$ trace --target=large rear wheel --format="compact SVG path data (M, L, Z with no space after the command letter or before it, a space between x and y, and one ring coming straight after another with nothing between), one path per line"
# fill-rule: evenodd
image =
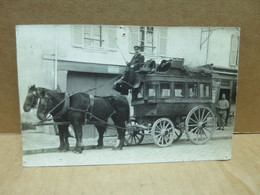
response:
M209 140L211 139L215 130L216 126L216 122L214 114L209 108L201 105L194 107L188 114L185 121L185 132L190 141L194 143L195 144L204 144Z

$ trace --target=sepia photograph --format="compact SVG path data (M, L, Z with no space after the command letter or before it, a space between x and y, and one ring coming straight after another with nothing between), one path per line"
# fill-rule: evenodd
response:
M17 66L23 154L23 167L46 166L106 165L115 164L153 163L216 160L229 160L232 156L232 139L236 110L237 79L238 75L240 28L236 27L186 27L152 26L102 25L89 25L16 25Z

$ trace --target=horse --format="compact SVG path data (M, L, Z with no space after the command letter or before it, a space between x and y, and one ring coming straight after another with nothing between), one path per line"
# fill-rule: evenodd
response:
M57 149L64 151L69 151L69 145L68 138L69 136L68 127L70 123L72 126L75 134L76 140L76 146L74 151L77 153L81 153L84 147L82 143L82 127L86 119L89 124L93 123L97 129L99 134L97 148L103 148L103 136L105 131L107 127L107 122L108 118L112 118L118 133L118 140L116 144L113 149L116 150L122 150L124 145L125 129L125 124L129 119L129 105L127 99L123 96L109 96L105 97L95 96L85 93L76 93L70 96L66 95L66 93L60 93L55 90L51 90L44 88L35 88L28 91L28 96L30 91L35 90L36 96L40 99L38 105L37 114L38 120L45 120L48 114L52 114L54 122L69 122L69 124L59 125L58 124L60 143L60 147Z

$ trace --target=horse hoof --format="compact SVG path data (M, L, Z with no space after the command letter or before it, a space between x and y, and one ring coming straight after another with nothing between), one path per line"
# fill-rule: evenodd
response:
M116 150L114 151L118 150L122 150L122 147L115 147L111 150Z
M72 151L75 153L82 153L83 149L79 148L76 148Z
M102 149L104 147L102 146L95 146L95 149Z

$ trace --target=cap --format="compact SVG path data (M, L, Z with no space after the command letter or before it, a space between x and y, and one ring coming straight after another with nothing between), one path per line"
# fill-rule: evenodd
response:
M139 46L134 46L134 49L141 49L141 47Z

